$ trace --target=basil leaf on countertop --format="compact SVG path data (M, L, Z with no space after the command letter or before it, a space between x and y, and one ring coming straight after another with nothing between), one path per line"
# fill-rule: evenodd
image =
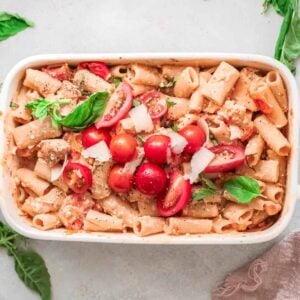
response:
M34 23L22 17L17 14L14 14L6 12L0 12L0 41L6 40L7 39L12 36L13 36L29 27L33 27Z
M39 294L42 300L51 300L51 283L50 276L48 272L47 268L43 259L40 255L32 250L28 250L23 247L24 242L25 238L16 232L11 228L5 224L0 221L0 246L1 246L7 249L9 255L14 258L15 266L15 270L19 277L25 284L26 286L35 291Z
M240 203L246 204L248 203L253 199L259 196L260 196L260 188L258 182L254 179L247 176L237 176L233 178L224 183L224 189L231 195Z
M72 128L70 129L80 130L85 128L89 126L93 123L98 120L98 119L104 112L108 99L108 92L97 92L92 94L89 98L79 105L70 113L59 121L59 124L65 127Z

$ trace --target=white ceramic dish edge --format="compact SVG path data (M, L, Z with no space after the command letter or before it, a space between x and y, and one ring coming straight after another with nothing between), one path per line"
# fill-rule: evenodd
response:
M265 242L274 238L281 234L288 224L294 211L296 200L300 195L300 189L297 182L298 176L298 161L299 149L298 144L299 128L298 130L300 108L298 102L298 92L296 82L290 71L281 63L269 57L249 54L211 53L132 53L122 54L117 53L113 54L48 54L32 56L22 60L14 66L8 74L4 82L0 99L0 108L4 116L10 100L27 67L36 67L48 64L64 62L75 63L82 61L90 61L97 60L120 64L132 61L138 61L146 63L176 63L185 62L212 65L223 60L242 66L254 66L266 69L278 69L285 82L288 91L290 103L289 118L290 122L289 137L293 144L288 167L288 178L285 204L281 216L275 224L266 230L259 232L252 232L232 234L210 234L178 236L167 236L163 234L141 238L129 233L80 233L69 234L61 229L49 231L41 231L34 228L23 218L19 214L17 207L6 186L2 166L0 170L0 186L1 190L0 199L1 210L8 224L18 232L28 237L36 239L51 240L129 244L245 244ZM3 132L3 119L0 123L0 136L3 142L5 138ZM2 157L4 148L2 143L0 151Z

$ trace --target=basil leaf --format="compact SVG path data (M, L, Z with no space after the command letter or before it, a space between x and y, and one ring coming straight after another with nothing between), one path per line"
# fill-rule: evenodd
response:
M173 122L170 127L171 127L171 128L174 132L178 132L179 129L176 123L174 122Z
M15 270L19 277L25 284L26 286L40 294L42 300L47 300L51 299L51 289L50 276L48 272L47 268L43 259L40 255L33 251L29 250L25 250L17 250L13 255L15 262Z
M133 106L136 107L140 105L140 104L139 100L135 99L133 99Z
M81 104L75 108L72 112L58 122L60 125L77 130L83 129L87 127L96 121L104 112L107 103L108 97L108 92L98 92L93 94L86 100Z
M200 178L203 183L210 189L217 190L217 188L215 184L210 179L203 175L200 175Z
M248 203L253 199L259 196L260 194L260 189L259 185L256 180L247 176L238 176L231 179L224 184L224 189L231 195L239 202L244 204Z
M205 198L213 195L217 192L216 191L215 189L205 188L203 188L197 191L192 194L192 200L195 201L203 200Z
M22 17L17 14L13 14L6 12L0 12L0 41L2 41L7 39L12 36L13 36L29 27L33 27L34 23Z
M172 101L168 98L166 100L166 104L168 108L172 107L176 105L176 103Z
M121 82L123 80L119 77L114 77L113 82L115 86L115 88L117 88Z
M264 11L266 11L268 9L269 5L272 5L276 12L282 16L284 16L287 11L289 3L289 0L265 0L264 5L263 3Z
M11 101L9 105L9 107L13 107L17 108L20 106L15 102Z

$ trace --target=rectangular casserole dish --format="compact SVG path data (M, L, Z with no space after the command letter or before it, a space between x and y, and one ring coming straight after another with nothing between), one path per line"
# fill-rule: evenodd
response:
M11 69L4 82L0 100L0 107L2 114L2 120L0 124L0 134L2 142L0 149L0 153L3 157L5 136L3 132L3 121L11 99L16 91L27 67L35 68L46 65L66 62L70 64L76 64L83 61L103 61L109 64L121 64L135 62L150 64L185 64L205 66L213 66L224 60L238 67L247 66L259 68L266 71L275 69L279 71L285 83L289 100L289 107L288 116L289 122L288 135L292 148L288 163L286 192L283 210L277 222L267 229L259 232L249 232L218 234L203 234L176 236L169 236L162 234L146 237L138 237L131 233L84 233L80 232L71 234L62 229L47 231L42 231L32 227L28 221L21 216L16 204L10 194L3 165L0 169L0 185L1 189L0 204L2 212L8 224L22 235L35 239L92 242L138 244L241 244L265 242L274 238L283 232L291 219L294 210L299 188L298 183L298 155L299 113L298 94L296 82L290 71L281 63L271 58L257 55L245 54L201 53L183 53L179 54L173 53L152 53L132 54L52 54L33 56L22 60Z

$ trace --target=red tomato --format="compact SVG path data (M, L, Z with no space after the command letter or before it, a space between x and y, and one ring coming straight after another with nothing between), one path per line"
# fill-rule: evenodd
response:
M249 126L244 132L240 139L241 139L242 142L244 142L248 140L256 133L256 129L253 124Z
M111 136L108 130L104 128L98 129L94 126L91 126L87 128L82 132L82 143L84 147L84 148L88 148L96 144L101 141L104 141L109 147L110 139L111 141Z
M68 162L68 163L64 169L63 174L63 178L66 184L76 193L83 193L87 191L92 185L92 173L90 169L86 166L83 165L79 163L72 162Z
M186 139L188 143L185 148L184 151L185 153L192 154L196 152L202 147L206 140L206 135L203 129L200 127L196 125L188 125L182 129L178 132L181 135Z
M109 79L110 75L111 77L111 72L109 68L102 62L83 62L78 65L78 69L87 69L96 75L104 79L105 80Z
M108 102L103 115L100 120L95 123L96 128L106 127L110 127L117 123L117 122L125 117L132 106L133 100L132 90L131 86L124 82L122 82L114 92L110 98Z
M133 174L127 171L125 171L123 167L119 165L115 165L111 170L108 179L108 183L111 188L116 192L120 192L120 193L124 192L128 192L132 187L133 183Z
M168 191L166 195L161 197L157 201L157 205L158 211L161 216L168 217L174 215L183 209L188 203L190 199L191 195L192 187L188 179L186 181L181 173L177 171L173 171L170 177L170 186Z
M165 189L167 181L167 177L165 172L163 169L156 165L151 163L143 163L138 169L135 176L135 183L137 188L140 192L145 194L148 195L153 195L161 193Z
M144 104L148 107L148 111L152 119L157 119L163 116L167 111L167 107L165 99L164 99L162 94L156 90L151 90L138 97L139 101Z
M153 135L148 138L145 143L144 146L145 155L148 160L154 163L161 164L163 164L167 162L168 152L169 150L169 154L171 154L170 149L170 143L171 141L169 137L164 135Z
M112 139L110 145L110 149L113 160L123 163L130 161L134 156L136 152L137 145L137 141L136 140L132 135L124 133L124 134L115 135Z
M209 173L224 172L229 171L233 169L242 165L243 165L245 158L244 148L241 147L236 145L217 145L210 148L208 149L211 151L216 154L216 156L213 160L206 168L204 171L205 173Z
M57 67L47 66L46 68L42 68L42 71L46 73L54 78L59 80L61 81L65 80L69 80L71 73L69 68L67 64L65 64L59 67Z
M262 100L258 99L254 99L254 101L258 110L262 111L263 113L268 114L272 113L272 108L269 104Z

